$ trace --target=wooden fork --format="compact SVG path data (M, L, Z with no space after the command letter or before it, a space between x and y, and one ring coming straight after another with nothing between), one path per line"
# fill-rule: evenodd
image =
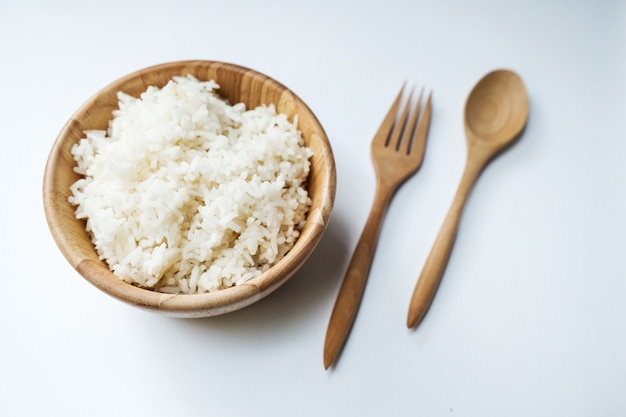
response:
M405 180L416 172L422 163L430 121L432 92L428 97L423 111L421 111L422 91L412 111L411 112L412 90L401 113L397 118L404 91L404 85L382 123L371 144L371 155L376 174L376 191L370 213L355 250L343 281L331 315L324 346L324 365L326 369L334 362L348 335L356 316L361 300L374 254L377 239L384 214L394 193Z

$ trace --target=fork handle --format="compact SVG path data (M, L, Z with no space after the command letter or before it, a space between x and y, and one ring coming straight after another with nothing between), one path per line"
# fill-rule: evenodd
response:
M327 330L324 348L324 365L326 369L333 363L346 340L356 316L362 298L375 251L376 244L382 220L392 193L385 187L381 187L379 183L369 215L354 252L342 283L332 312Z
M482 168L481 164L474 163L468 161L453 201L427 259L414 289L410 303L407 324L408 328L412 328L418 325L424 317L433 300L448 262L457 233L461 215L471 189Z

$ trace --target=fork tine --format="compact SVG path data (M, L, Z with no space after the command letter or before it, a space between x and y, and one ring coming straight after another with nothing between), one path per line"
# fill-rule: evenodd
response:
M409 156L411 150L416 130L418 119L420 112L423 93L423 88L420 93L415 106L411 114L410 120L409 120L404 129L403 137L399 141L397 150ZM407 110L411 103L411 97L407 104Z
M372 142L372 145L383 147L387 145L388 141L389 135L393 127L397 112L399 106L405 89L406 83L404 83L387 114L384 119L379 128Z
M407 120L411 104L413 92L413 88L408 96L407 101L403 108L402 112L395 125L391 136L387 141L386 146L392 147L393 149L398 150L400 149L401 142L403 139L407 126Z
M430 123L431 116L432 90L427 99L423 112L421 116L413 139L413 143L410 149L411 154L415 159L420 161L423 159L427 135Z

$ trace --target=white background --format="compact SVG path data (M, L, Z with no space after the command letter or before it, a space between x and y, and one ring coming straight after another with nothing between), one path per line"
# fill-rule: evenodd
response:
M0 244L3 283L0 304L0 416L523 416L622 416L626 414L626 120L626 1L605 1L459 1L274 1L110 0L105 2L24 0L0 3L0 169L2 182ZM335 210L327 232L310 261L281 289L255 305L225 316L196 320L172 319L124 305L92 287L69 266L52 240L44 218L41 193L44 166L55 137L74 111L101 87L126 74L154 64L185 59L224 60L259 70L293 89L318 116L332 143L337 164L338 184ZM374 193L374 175L369 156L370 140L404 80L434 89L434 113L422 170L401 188L389 208L359 315L338 364L327 372L322 366L322 348L330 312L351 253L365 221ZM412 332L405 327L409 298L418 275L455 192L467 154L461 119L466 94L485 73L502 67L517 70L527 85L531 106L528 127L518 143L493 162L482 175L470 197L445 277L424 323Z

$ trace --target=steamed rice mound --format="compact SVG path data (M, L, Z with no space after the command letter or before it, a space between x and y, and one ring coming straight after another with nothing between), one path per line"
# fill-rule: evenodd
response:
M114 112L107 131L85 131L85 137L71 149L77 164L75 171L84 176L71 187L70 202L76 206L76 217L85 221L98 254L119 278L134 285L169 293L199 293L218 290L242 283L260 274L281 259L295 243L303 226L311 203L306 187L312 151L305 147L300 133L284 114L277 114L273 105L247 110L242 103L231 106L215 93L219 86L213 81L201 82L191 76L173 78L162 90L151 86L138 98L118 92L119 109Z

